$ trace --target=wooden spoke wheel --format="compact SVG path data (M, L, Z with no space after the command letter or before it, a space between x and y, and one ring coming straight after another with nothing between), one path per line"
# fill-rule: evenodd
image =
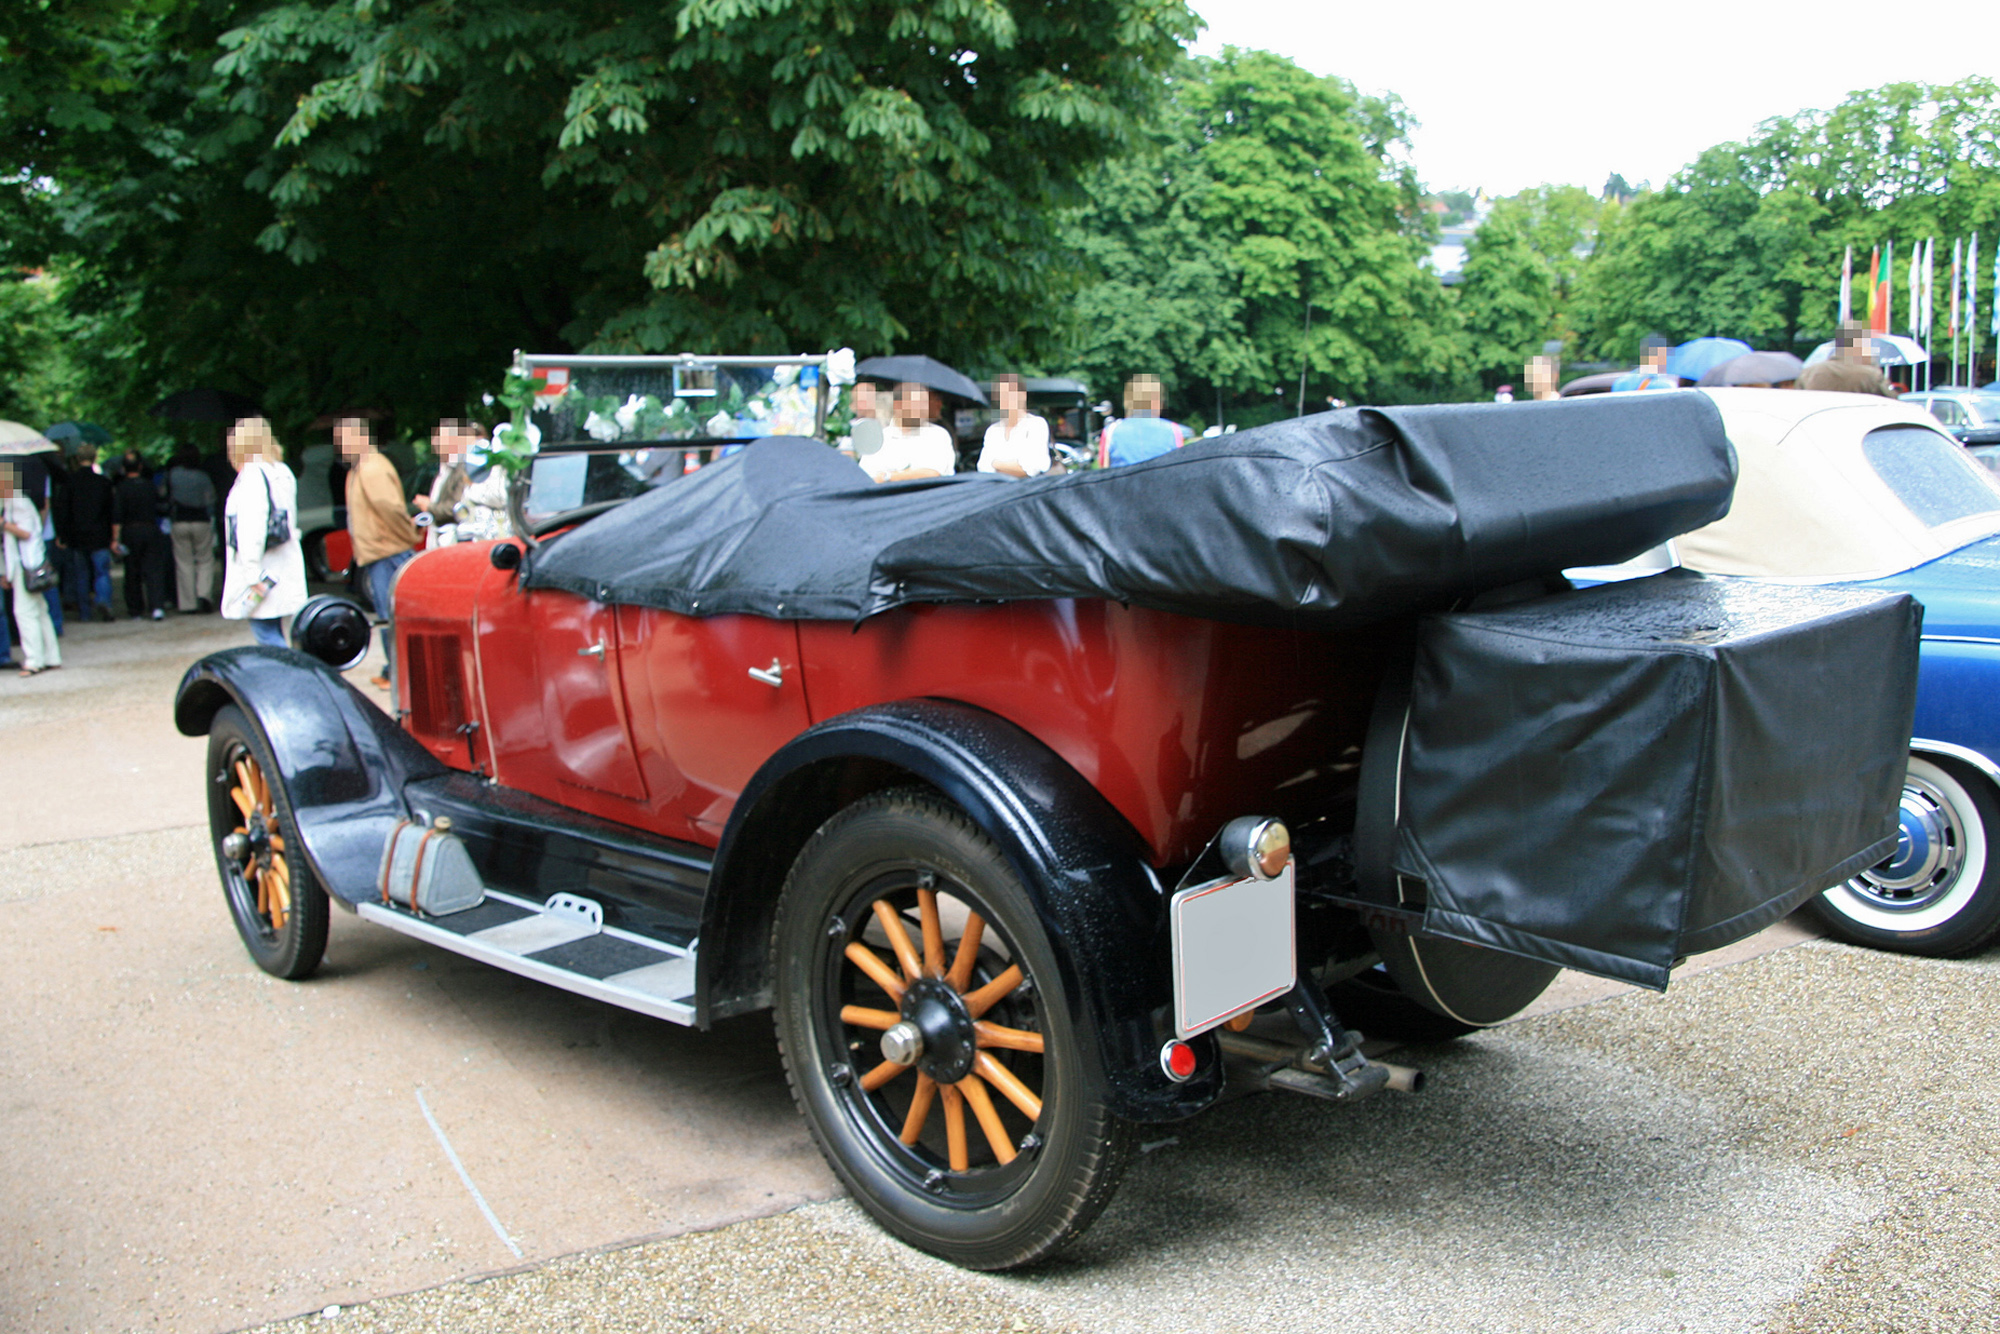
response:
M298 839L264 740L241 711L230 705L218 713L211 727L208 762L210 823L220 875L234 923L253 959L266 971L292 980L310 976L323 957L328 928L328 902L300 855Z
M804 849L787 882L773 939L779 1032L794 1090L821 1146L859 1201L889 1228L918 1246L972 1268L1008 1268L1041 1258L1083 1229L1108 1199L1124 1161L1125 1130L1093 1094L1081 1058L1078 1023L1060 989L1052 953L1026 893L992 842L955 810L930 795L898 792L867 799L830 820Z

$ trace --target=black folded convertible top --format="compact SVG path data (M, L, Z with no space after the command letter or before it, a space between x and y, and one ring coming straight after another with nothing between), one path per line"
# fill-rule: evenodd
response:
M786 619L859 619L907 603L1095 596L1215 620L1352 626L1442 605L1452 598L1573 566L1618 563L1727 513L1735 476L1735 457L1710 399L1693 393L1630 395L1546 403L1340 410L1202 441L1141 465L1024 481L979 474L879 486L824 443L777 437L643 495L547 544L524 572L525 585L695 615L746 613Z

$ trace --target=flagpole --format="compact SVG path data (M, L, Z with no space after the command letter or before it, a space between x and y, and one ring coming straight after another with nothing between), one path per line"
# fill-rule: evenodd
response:
M1995 342L1996 354L2000 354L2000 244L1996 244L1994 262L1994 287L1991 305L1991 329ZM2000 355L1996 355L1996 381L2000 381Z
M1969 244L1967 262L1967 313L1968 359L1966 384L1969 389L1977 386L1977 350L1978 340L1977 307L1978 265L1977 261L1978 233L1974 230Z
M1930 346L1934 338L1935 237L1926 237L1923 310L1924 331L1923 340L1926 349L1925 386L1928 391L1934 386L1934 357Z
M1845 247L1839 287L1837 324L1843 326L1851 320L1852 248L1851 244Z
M1954 238L1950 275L1949 334L1951 339L1950 384L1958 384L1960 341L1959 325L1960 291L1962 272L1962 238Z

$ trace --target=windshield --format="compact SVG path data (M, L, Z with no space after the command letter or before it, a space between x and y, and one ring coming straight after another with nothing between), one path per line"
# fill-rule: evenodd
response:
M826 357L599 356L538 354L518 357L515 371L547 381L529 417L529 433L538 450L530 466L525 509L528 520L538 531L607 507L725 457L755 440L782 435L826 439L829 414L838 421L846 414L840 390L829 382Z
M1984 426L2000 425L2000 394L1983 394L1965 397L1961 401L1972 424Z
M703 359L664 357L578 357L558 366L554 357L523 358L523 368L546 379L549 389L537 397L531 419L543 446L566 444L590 446L668 442L745 442L774 435L819 436L830 404L822 391L821 359Z

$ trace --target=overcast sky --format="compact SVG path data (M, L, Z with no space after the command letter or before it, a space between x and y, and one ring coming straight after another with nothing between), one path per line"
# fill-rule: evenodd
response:
M1902 10L1923 20L1889 16L1904 7L1834 3L1778 6L1691 0L1675 5L1625 4L1592 9L1586 18L1571 17L1582 7L1493 5L1441 0L1411 6L1269 0L1191 0L1210 26L1193 49L1213 55L1226 45L1276 51L1315 73L1346 77L1365 92L1398 94L1422 126L1413 135L1415 166L1430 189L1483 187L1497 196L1542 183L1571 183L1597 190L1612 171L1658 185L1711 144L1744 138L1765 118L1834 105L1850 91L1898 80L1952 82L1972 74L2000 75L2000 2L1940 0Z

